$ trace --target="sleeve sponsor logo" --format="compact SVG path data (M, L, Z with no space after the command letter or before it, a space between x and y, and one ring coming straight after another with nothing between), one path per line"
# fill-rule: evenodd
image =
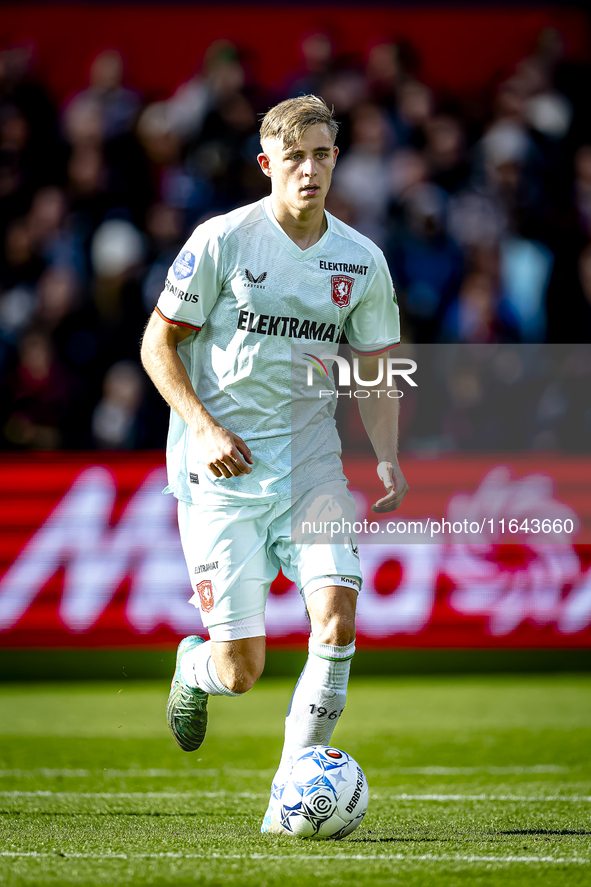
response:
M355 279L344 275L333 275L331 278L331 295L333 303L339 308L343 308L349 306L351 299L351 294Z
M187 250L183 250L179 255L173 264L172 269L177 280L181 280L185 279L193 274L195 266L195 257L193 253Z
M179 299L187 302L196 303L199 301L199 294L191 294L176 286L167 278L164 285L166 290Z

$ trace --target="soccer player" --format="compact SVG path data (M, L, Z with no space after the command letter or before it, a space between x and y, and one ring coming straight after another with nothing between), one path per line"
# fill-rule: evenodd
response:
M355 608L362 579L354 533L337 542L307 540L293 532L293 514L336 514L353 524L355 507L342 470L339 441L334 422L335 397L311 398L308 418L297 430L292 427L292 351L335 356L343 332L359 358L360 379L375 380L379 357L400 341L398 308L384 255L372 242L324 211L324 204L339 151L335 144L338 126L324 100L312 95L284 101L268 112L261 125L259 165L272 184L270 197L199 224L175 260L142 341L142 358L146 370L172 410L167 449L168 491L176 495L182 544L195 594L191 601L199 606L211 640L191 636L180 642L167 710L168 724L178 745L187 752L199 748L206 732L208 695L237 696L249 690L263 672L265 649L265 607L270 585L280 569L300 588L311 624L308 660L288 706L283 754L262 831L280 831L273 815L273 792L280 781L281 768L293 752L314 744L328 744L345 704L350 663L355 651ZM398 400L370 396L358 401L378 462L378 473L388 492L372 508L381 513L397 508L408 489L397 460Z

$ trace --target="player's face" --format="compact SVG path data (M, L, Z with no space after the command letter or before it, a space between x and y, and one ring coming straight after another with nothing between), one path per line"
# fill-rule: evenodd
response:
M274 196L289 209L300 213L323 207L338 153L338 149L334 145L328 128L324 123L308 127L299 143L288 148L278 139L266 140L263 146L264 150L258 157L263 172L272 179L272 188Z

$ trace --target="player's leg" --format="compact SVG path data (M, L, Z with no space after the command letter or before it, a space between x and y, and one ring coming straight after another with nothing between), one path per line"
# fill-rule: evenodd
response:
M290 756L301 749L314 745L328 745L345 706L350 668L355 649L355 613L358 587L335 585L307 589L306 604L311 623L311 635L309 640L307 661L290 701L285 723L285 738L280 767L285 764ZM326 578L322 581L342 581L345 577Z
M179 502L179 525L184 552L195 593L190 601L200 608L202 621L209 631L210 640L206 642L198 636L189 636L179 643L176 666L167 708L168 723L175 740L184 751L196 750L203 742L207 723L207 700L209 695L237 696L247 691L259 677L264 666L265 646L264 608L267 592L277 570L268 561L265 545L266 526L271 518L264 507L217 508L211 511L183 502Z
M355 617L357 589L350 586L331 585L316 588L306 597L312 629L308 649L308 658L292 695L285 720L285 734L281 760L272 784L270 801L261 828L262 833L283 833L275 808L288 772L289 758L302 749L316 745L329 745L335 728L345 707L351 661L355 651ZM322 581L341 581L349 577L325 577Z
M213 628L213 636L211 640L193 648L183 656L181 666L181 677L188 686L200 688L210 695L219 695L234 696L241 695L251 689L263 671L265 658L265 636L220 640L214 640L220 635ZM229 623L224 626L224 637L229 638L234 627L234 623Z
M357 597L361 580L356 540L353 533L339 544L301 542L294 530L294 515L305 513L307 517L317 508L354 520L354 503L345 486L339 491L331 483L326 490L319 488L303 497L290 516L289 543L285 537L276 546L286 574L297 582L304 598L311 623L311 633L306 664L291 698L285 722L285 739L280 765L273 782L270 804L262 826L262 832L282 832L274 817L273 805L280 792L282 781L287 771L287 763L292 754L311 745L328 745L345 705L351 660L355 651L355 617Z

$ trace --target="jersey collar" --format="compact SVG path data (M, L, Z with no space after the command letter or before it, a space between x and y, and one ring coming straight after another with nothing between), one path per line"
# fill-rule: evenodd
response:
M262 203L265 216L274 234L293 258L302 261L315 257L323 248L331 232L331 215L325 211L325 216L327 224L327 229L317 243L305 250L300 249L283 230L276 218L274 213L270 196L263 199Z

